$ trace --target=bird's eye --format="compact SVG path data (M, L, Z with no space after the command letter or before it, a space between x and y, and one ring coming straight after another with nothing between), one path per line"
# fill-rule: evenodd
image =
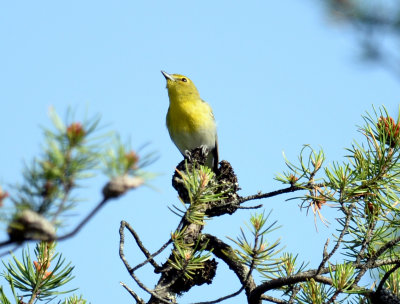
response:
M181 78L182 83L183 82L187 82L187 79L185 78Z

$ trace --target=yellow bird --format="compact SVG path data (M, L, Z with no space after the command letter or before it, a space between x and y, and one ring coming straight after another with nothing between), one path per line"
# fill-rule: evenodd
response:
M192 150L198 147L207 148L209 152L206 165L216 171L218 164L218 150L216 124L214 116L211 107L204 101L200 98L200 94L192 81L188 77L177 74L171 74L161 71L166 79L169 98L170 103L166 119L166 123L170 136L172 140L179 150L184 156Z

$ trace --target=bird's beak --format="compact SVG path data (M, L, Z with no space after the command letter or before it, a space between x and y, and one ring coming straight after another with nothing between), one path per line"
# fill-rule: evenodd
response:
M176 81L174 77L173 76L169 74L164 71L161 71L161 72L164 76L166 79L167 80Z

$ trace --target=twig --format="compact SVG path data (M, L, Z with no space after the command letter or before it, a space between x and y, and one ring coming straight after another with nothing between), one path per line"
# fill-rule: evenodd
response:
M382 254L387 250L391 248L395 245L400 242L400 236L399 236L394 239L388 242L379 248L374 255L374 257L378 257Z
M260 204L259 205L246 207L240 206L236 209L258 209L262 207L264 205Z
M294 192L296 191L303 190L312 189L316 187L322 187L326 185L322 184L311 184L313 185L303 186L302 187L293 185L289 187L274 191L266 193L260 193L253 195L248 196L239 198L239 204L241 204L247 201L272 197L275 196L286 193Z
M324 246L323 251L323 260L319 266L318 270L322 268L322 266L323 268L325 263L324 262L325 259L328 260L327 258L329 254L328 255L327 248L329 244L330 240L329 238L328 238Z
M272 297L273 296L262 295L261 298L261 300L269 301L270 302L280 304L286 304L289 302Z
M335 301L339 294L343 292L341 291L343 290L337 289L333 294L331 297L325 304L335 303Z
M131 276L133 278L140 288L147 292L160 301L164 303L171 304L171 301L166 300L157 295L156 293L145 286L136 276L133 272L125 256L124 251L124 244L125 240L124 231L124 227L121 222L120 230L119 231L120 235L120 239L119 252L120 257Z
M163 244L161 248L154 253L150 255L149 256L146 260L132 268L133 269L129 270L133 272L147 264L151 260L156 256L162 252L165 248L172 243L171 237L167 242ZM183 224L183 219L182 219L179 224L177 230L181 229L181 228ZM159 269L155 269L155 272L158 273L159 271Z
M1 242L0 244L0 248L3 247L7 246L14 243L15 241L11 239L9 239L9 240ZM6 252L5 252L0 255L1 257L6 255L10 252L8 251ZM19 244L18 246L20 246Z
M233 293L219 298L215 300L209 301L199 302L191 303L194 304L211 304L218 303L230 298L234 297L238 295L243 291L244 287L243 284L242 287L240 289Z
M329 278L321 275L321 274L325 274L336 270L336 267L332 264L331 269L325 267L320 270L320 274L317 274L317 270L310 270L300 273L286 277L282 277L270 280L265 282L258 286L253 290L249 300L250 304L256 303L262 294L270 290L276 289L281 287L298 283L306 281L312 278L316 281L328 285L333 285L333 281ZM384 265L392 264L396 263L400 263L400 259L388 259L384 260L378 261L370 265L369 269L375 268ZM363 290L363 288L355 284L350 287L354 290ZM357 269L362 269L366 264L359 264L357 265L352 265Z
M352 203L349 207L345 209L346 217L345 223L343 228L338 238L334 247L328 255L327 248L329 242L329 238L327 241L324 247L323 259L322 260L318 268L317 273L318 274L320 274L320 270L324 267L325 263L329 260L338 249L343 239L345 234L346 234L350 224L350 222L352 215L352 209L354 208L355 204L356 203Z
M152 266L156 269L160 267L154 260L151 256L150 252L145 248L138 235L130 225L130 224L125 221L121 221L121 224L120 229L124 229L125 227L129 230L131 234L134 238L138 246L143 253L149 261Z
M259 299L261 298L262 294L270 290L276 289L283 286L290 285L306 281L312 278L316 281L325 284L330 285L334 285L331 279L327 277L321 275L317 275L315 270L311 270L301 273L300 273L286 277L283 277L267 281L258 286L252 291L249 299L249 303L252 304L258 303Z
M329 278L321 275L336 270L336 266L332 264L331 268L325 267L321 269L317 276L317 270L310 270L300 273L286 277L282 277L270 280L265 282L253 289L249 298L249 304L258 303L258 299L262 298L262 294L270 290L276 289L281 287L298 283L306 281L312 278L316 281L325 284L333 286L333 281ZM375 260L371 265L370 263L369 269L376 268L381 266L386 265L400 264L400 258L393 259ZM360 263L352 265L357 269L362 269L365 265L364 263ZM353 290L362 289L359 285L353 284L351 287Z
M52 218L51 222L54 224L60 214L64 209L69 197L70 193L72 189L73 181L66 182L64 179L62 182L62 184L64 192L64 196ZM70 166L71 160L71 152L72 148L70 145L67 149L65 157L66 162L65 163L62 170L64 172L68 171L68 167Z
M254 268L255 263L255 259L254 255L256 255L254 253L252 257L252 261L247 274L246 278L242 284L241 288L235 292L225 296L219 298L215 300L200 302L196 302L192 304L212 304L221 302L228 299L236 296L240 294L245 288L251 276L251 274ZM258 244L258 237L256 237L253 248L253 253L256 251L256 248Z
M120 283L132 296L136 301L136 303L143 304L145 303L144 300L143 300L131 289L130 289L125 283L121 282Z
M253 195L248 196L239 198L239 204L241 204L247 201L259 199L267 198L279 195L284 193L288 193L300 190L304 190L306 189L301 187L295 186L290 186L290 187L266 193L260 193Z
M312 188L316 187L321 187L324 185L322 184L314 184L310 185L306 184L308 185L302 187L296 186L293 185L287 188L282 189L267 193L261 193L261 192L257 194L244 197L240 197L236 200L220 205L213 207L213 210L219 210L224 209L228 207L233 206L237 209L255 209L259 208L263 206L262 204L252 207L241 207L240 205L247 201L259 199L267 198L279 195L284 193L288 193L300 190L314 189Z
M0 254L0 257L3 257L18 249L18 248L22 246L22 244L18 244L11 249Z
M371 268L375 268L387 265L391 265L395 264L400 263L400 258L392 259L394 258L387 258L389 259L377 260L371 265Z
M64 210L65 206L66 203L69 197L70 192L71 188L66 188L64 189L65 193L63 194L65 194L60 204L59 205L57 210L52 217L51 223L52 221L53 225L56 221L61 212Z
M124 250L125 239L124 228L124 227L121 221L121 223L119 231L120 237L119 254L120 257L129 273L133 272L131 271L132 269L127 260L125 257Z
M383 288L385 283L391 274L399 268L400 268L400 262L397 262L394 267L387 272L385 274L382 278L376 290L376 293L379 294Z
M69 238L73 236L81 230L85 224L87 224L92 217L103 207L108 200L109 198L104 197L94 209L76 226L72 231L61 236L55 238L55 241L61 241ZM0 243L0 248L11 244L15 242L14 240L10 239L9 240L1 242ZM1 252L0 257L5 255L8 253L2 253ZM15 248L17 248L22 244L20 244ZM28 241L30 240L25 240Z
M360 263L361 259L364 254L366 248L370 241L370 239L372 236L372 231L374 230L376 223L376 221L372 221L374 222L369 223L367 231L364 239L361 246L359 253L356 258L355 263Z
M142 267L146 264L156 256L162 252L168 245L172 243L172 240L170 239L165 243L164 243L162 247L157 251L149 256L149 258L143 262L132 268L131 271L133 272Z
M163 298L158 295L152 290L151 290L144 285L136 276L134 273L130 273L131 277L133 278L140 288L147 292L160 301L164 303L169 304L174 303L170 301Z
M300 290L300 287L296 286L297 285L292 285L291 289L292 293L289 299L288 304L293 304L297 294Z
M161 287L159 287L158 286L157 291L160 291L165 290L169 288L177 282L181 277L181 275L177 275L173 277L170 282L166 284Z
M205 250L213 250L212 253L217 257L224 261L230 269L232 269L238 278L243 287L244 285L246 290L247 297L251 291L256 287L255 281L251 277L246 280L249 268L244 265L228 255L233 252L233 248L221 240L214 236L209 234L203 234L202 237L203 237L202 242L206 242L206 246Z
M391 248L400 242L400 236L399 236L394 239L393 239L382 246L368 259L366 263L365 262L361 268L360 266L360 271L354 280L354 284L357 284L362 277L368 269L370 269L375 262L377 258L381 255L387 250Z
M75 227L75 229L68 233L60 237L57 237L56 240L59 241L64 240L73 236L78 232L79 232L82 227L102 208L108 200L108 198L104 197L100 203Z

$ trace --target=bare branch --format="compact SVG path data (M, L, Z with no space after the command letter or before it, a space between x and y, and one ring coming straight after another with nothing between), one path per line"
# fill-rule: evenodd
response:
M261 298L262 294L270 290L276 289L281 287L298 283L306 281L312 278L316 281L324 284L333 285L333 283L331 279L321 275L317 275L315 270L312 270L290 276L286 277L282 277L275 279L270 280L263 283L255 288L251 293L249 300L249 304L254 304L259 303L259 299Z
M363 241L360 249L359 253L356 258L355 263L360 263L361 260L364 255L365 250L367 247L369 243L372 236L372 233L375 227L376 223L376 221L372 221L369 225L367 230Z
M262 299L266 296L262 295L268 291L273 289L277 289L283 286L292 285L297 283L306 281L312 278L318 282L332 286L333 284L332 280L328 277L321 275L326 274L330 271L328 267L323 267L320 269L316 269L307 271L290 276L282 278L273 279L263 283L263 284L256 286L251 276L245 288L249 303L259 303L257 299ZM249 269L229 256L229 252L233 249L221 240L209 234L203 234L203 241L208 243L206 250L213 248L213 254L225 262L236 274L243 286L246 285L246 279ZM391 259L377 260L370 264L369 269L376 268L385 265L392 265L400 262L400 258L396 259L389 258ZM216 303L226 299L228 296L213 301L203 302L200 303ZM363 263L353 265L357 269L362 269L365 264ZM362 288L354 284L352 288L356 290ZM330 270L335 271L336 269L335 265L332 265ZM238 294L234 293L228 297L231 297Z
M372 268L376 261L379 257L381 255L387 250L391 248L400 242L400 236L398 236L398 237L386 243L377 250L376 251L367 261L367 262L363 264L359 273L354 280L354 284L357 284L360 280L367 270Z
M370 268L375 268L387 265L391 265L395 264L400 263L400 258L387 258L389 259L377 260L372 264Z
M323 187L326 185L322 184L310 184L307 186L301 186L303 187L293 185L289 187L274 191L266 193L260 193L253 195L248 196L239 198L239 204L241 204L247 201L267 198L279 195L286 193L289 193L301 190L306 190L313 189L317 187Z
M400 236L397 237L386 243L378 249L374 255L375 258L377 258L381 255L387 250L398 244L400 241Z
M243 210L250 209L248 210L253 209L258 209L262 207L264 205L260 204L259 205L246 207L240 206L239 205L238 209L245 209Z
M295 285L292 285L291 289L292 293L288 302L288 304L293 304L297 294L301 289L301 288Z
M159 254L164 250L172 243L172 239L170 238L169 240L162 245L160 249L153 253L154 254L149 255L147 259L141 263L132 268L131 271L133 272L142 267L152 260L153 258ZM178 226L177 230L181 229L183 224L183 219L182 219ZM160 272L160 268L156 268L154 272L158 273Z
M133 272L130 270L132 269L129 264L125 257L124 250L125 236L124 231L124 227L122 221L120 227L119 231L120 237L119 253L120 257L129 273Z
M75 227L75 229L68 233L60 237L57 237L56 240L59 241L64 240L73 236L80 231L83 226L88 223L91 218L103 207L108 200L108 198L104 197L100 203Z
M249 268L233 258L232 257L233 253L233 249L228 245L221 240L214 236L209 234L203 234L202 237L202 242L206 242L207 246L205 250L213 250L212 253L217 257L224 261L229 267L235 273L246 292L247 298L251 292L256 286L251 274L249 276Z
M194 304L212 304L221 302L230 298L234 297L238 295L243 291L244 287L242 286L240 289L233 293L219 298L215 300L209 301L199 302L191 303Z
M306 190L305 188L301 187L294 186L290 186L290 187L266 193L259 193L257 194L244 197L241 197L239 200L239 204L241 204L247 201L260 199L267 198L275 196L286 193L288 193L300 190Z
M137 304L143 304L145 303L144 300L143 300L131 289L125 284L126 283L121 282L120 283L132 296L136 301Z
M352 214L352 210L355 206L355 203L352 203L349 207L344 209L346 214L346 218L344 226L338 238L334 247L328 255L327 251L327 247L329 242L329 238L327 241L324 247L323 259L322 260L318 268L317 273L318 274L319 274L321 269L325 266L325 264L333 255L338 249L344 237L348 230L350 223L351 218L353 213Z
M165 303L169 304L174 303L167 299L165 299L159 296L155 291L151 290L142 283L137 277L134 273L131 273L130 275L135 281L138 285L138 286L158 300L164 303Z
M196 304L212 304L221 302L228 299L236 296L240 294L245 288L251 276L252 271L254 270L255 260L254 255L256 254L253 254L252 259L252 261L246 277L244 282L242 284L241 288L235 292L225 296L219 298L215 300L209 301L193 303ZM258 237L256 237L252 251L254 253L257 247L258 243Z
M0 248L3 247L13 244L15 241L10 239L9 240L1 242L0 244ZM9 250L7 251L6 251L0 254L0 257L2 257L10 253L13 250ZM18 245L14 247L15 249L19 247L21 245Z
M170 239L165 243L163 244L161 248L154 253L150 255L148 259L132 268L131 271L133 272L147 264L151 260L156 256L159 254L172 243L172 240ZM154 270L157 272L158 272L158 269Z
M268 301L273 303L282 304L286 304L289 302L272 297L273 296L262 295L261 298L261 300Z
M376 288L376 293L380 293L384 286L384 284L387 280L391 274L399 268L400 268L400 262L397 262L394 267L387 272L385 274L382 278L380 283L379 284L377 290Z
M72 231L61 236L55 238L54 240L57 241L62 241L71 237L72 237L80 231L90 220L106 203L109 199L109 198L104 197L90 213L75 227ZM9 240L1 242L0 243L0 248L14 243L17 241L10 239ZM1 254L0 253L0 257L6 255L9 251L6 252ZM24 241L29 241L28 239Z
M156 269L160 267L154 260L151 255L149 251L145 248L138 235L130 225L130 224L125 221L121 221L121 224L120 229L124 229L125 227L129 230L131 234L134 238L138 246L143 253L149 261L153 266Z
M136 276L131 269L132 269L129 264L126 258L125 259L124 248L125 237L124 232L124 226L121 221L120 231L119 229L120 237L119 253L120 257L131 276L135 281L138 285L142 289L150 294L158 300L164 303L166 303L170 304L172 302L158 296L155 292L146 287Z
M281 287L298 283L307 281L311 278L318 282L329 285L334 285L331 279L322 275L330 272L330 270L328 267L324 267L317 273L317 269L305 271L291 276L278 278L267 281L259 285L251 291L251 294L249 299L249 303L252 304L258 303L258 299L262 296L262 294L270 290L277 289ZM400 257L395 259L391 259L377 260L370 264L368 269L376 268L385 265L391 265L395 264L400 263ZM357 269L362 269L365 267L365 263L361 263L352 265ZM354 290L362 290L363 288L353 283L352 288ZM331 270L335 272L336 268L335 265L331 265Z

